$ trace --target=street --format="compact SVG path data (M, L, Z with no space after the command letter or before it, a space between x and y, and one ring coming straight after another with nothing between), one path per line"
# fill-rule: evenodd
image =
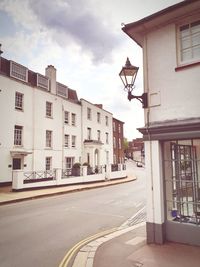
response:
M137 180L133 182L107 187L78 192L46 198L28 201L2 206L0 208L0 265L3 267L30 267L34 266L41 267L57 267L67 251L79 241L89 236L107 229L119 226L132 216L145 205L145 185L144 168L139 168L131 161L127 161L127 171L129 175L134 174L137 176Z

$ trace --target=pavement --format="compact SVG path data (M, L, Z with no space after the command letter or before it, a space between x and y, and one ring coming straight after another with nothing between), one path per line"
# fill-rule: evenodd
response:
M66 254L59 266L60 267L66 267L70 266L75 267L191 267L200 267L200 247L181 244L177 243L167 242L164 245L146 244L146 226L145 228L146 215L145 206L134 215L134 216L130 218L119 227L98 234L80 242ZM33 190L13 192L10 186L0 187L0 205L4 205L36 198L46 197L78 191L114 185L116 184L130 182L136 179L134 176L121 179L87 184L74 185Z

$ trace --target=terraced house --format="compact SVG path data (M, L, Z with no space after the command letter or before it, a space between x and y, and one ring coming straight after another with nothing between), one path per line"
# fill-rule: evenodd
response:
M145 114L145 127L138 129L143 135L145 146L145 157L147 177L147 242L162 243L167 240L192 244L196 245L200 245L200 127L200 107L199 103L200 95L200 0L191 0L189 1L184 1L138 21L128 24L123 27L123 31L139 45L143 48L144 68L144 90L148 95L148 107L144 110Z
M83 99L78 99L76 91L71 89L67 86L58 82L56 78L56 69L51 64L46 68L45 75L34 72L14 61L1 57L0 68L0 106L1 110L0 123L1 127L0 136L0 184L12 182L12 174L13 170L34 171L49 171L50 176L51 170L59 169L64 170L68 170L67 175L70 175L70 171L75 164L80 165L84 164L93 168L98 168L113 163L113 141L112 114L103 109L102 105L95 105Z

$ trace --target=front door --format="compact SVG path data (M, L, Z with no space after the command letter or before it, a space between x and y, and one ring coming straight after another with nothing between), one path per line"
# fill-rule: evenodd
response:
M21 168L21 158L13 158L12 166L13 170L20 170Z

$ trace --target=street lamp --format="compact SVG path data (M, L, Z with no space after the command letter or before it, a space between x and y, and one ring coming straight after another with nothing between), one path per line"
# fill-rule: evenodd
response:
M133 88L134 90L134 85L138 70L139 70L139 67L133 66L130 62L129 58L127 58L125 66L123 67L122 68L119 74L120 77L124 85L124 90L128 92L128 100L131 101L132 99L136 99L140 101L143 105L143 108L147 108L148 103L147 98L147 93L144 93L140 96L136 96L132 94Z

